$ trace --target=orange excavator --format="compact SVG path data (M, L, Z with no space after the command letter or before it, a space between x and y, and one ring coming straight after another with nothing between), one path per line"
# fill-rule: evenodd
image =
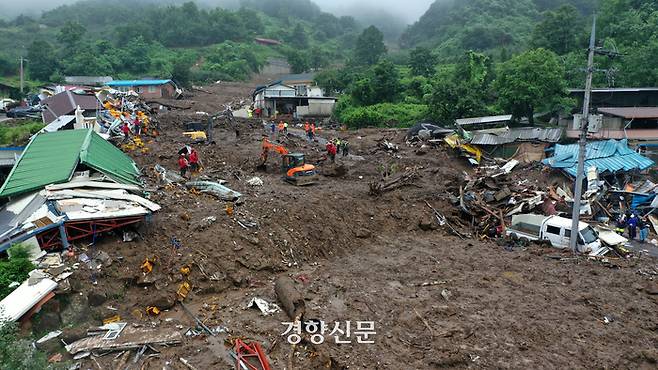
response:
M305 163L305 155L302 153L290 153L284 146L272 144L267 138L263 138L260 163L256 169L265 171L267 167L267 163L270 151L273 150L282 156L282 163L281 170L285 173L284 180L296 186L304 186L317 183L318 177L315 166Z

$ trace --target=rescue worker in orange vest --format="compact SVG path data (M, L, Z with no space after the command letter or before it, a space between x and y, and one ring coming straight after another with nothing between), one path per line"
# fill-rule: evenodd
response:
M278 131L281 135L283 133L284 129L284 122L282 121L280 121L278 125Z

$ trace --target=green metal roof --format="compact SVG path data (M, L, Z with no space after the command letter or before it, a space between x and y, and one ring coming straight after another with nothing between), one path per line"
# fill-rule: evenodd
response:
M46 185L66 182L70 180L78 164L83 164L106 175L118 183L140 184L138 169L130 157L89 129L67 130L37 134L28 145L10 173L7 179L0 189L0 197L12 196L44 188Z
M139 177L140 173L135 163L129 156L101 137L94 132L86 138L85 144L84 144L80 153L80 162L93 169L106 175L118 183L140 185Z

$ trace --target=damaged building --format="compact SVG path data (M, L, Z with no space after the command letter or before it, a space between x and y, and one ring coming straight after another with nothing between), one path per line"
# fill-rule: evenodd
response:
M336 102L336 98L324 96L323 90L314 83L314 74L298 74L284 76L279 80L267 85L257 87L252 96L254 104L254 108L259 108L263 110L263 115L270 118L276 114L289 115L296 118L325 118L331 116L335 107Z
M75 115L76 109L81 108L83 117L91 118L95 118L98 113L103 107L95 94L82 90L67 90L46 99L42 102L43 109L42 114L43 121L47 126L57 120L61 121L63 126L70 124L75 120Z
M146 79L142 80L114 80L107 83L105 85L123 92L133 91L146 99L157 99L161 98L168 99L175 99L179 97L182 91L173 80L169 79L155 80Z
M70 242L94 236L130 225L137 225L153 212L159 210L160 206L142 197L143 191L139 169L130 157L104 139L91 129L83 130L69 130L37 134L27 146L0 189L0 197L9 201L0 212L2 228L0 232L0 251L4 251L15 243L24 242L45 250L56 250L68 247Z

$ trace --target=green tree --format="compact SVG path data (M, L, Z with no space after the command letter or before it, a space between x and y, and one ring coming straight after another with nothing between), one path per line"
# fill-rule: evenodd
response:
M307 52L291 49L286 52L287 59L293 73L304 73L310 69L310 58Z
M317 46L313 46L310 51L310 58L309 56L310 67L316 69L316 70L321 69L329 65L331 61L332 57L330 52L324 48Z
M530 124L534 124L534 113L541 109L552 110L568 105L566 97L565 71L556 54L551 51L541 48L528 51L519 55L500 65L494 85L494 89L498 95L498 103L500 107L508 111L517 119L525 117L529 119Z
M374 26L370 26L363 31L356 41L356 46L354 52L354 63L358 65L372 65L378 62L379 58L387 52L384 42L384 37L381 31Z
M355 70L347 68L337 69L324 69L315 76L315 81L319 87L323 89L327 95L332 95L336 93L344 93L356 79L358 74Z
M140 36L133 39L124 46L119 52L120 59L122 63L123 70L136 74L139 74L147 72L150 66L149 50L150 48L149 44L145 41L143 37Z
M191 74L190 69L191 65L185 61L179 60L173 65L173 69L171 77L174 81L183 87L190 87L191 83Z
M48 364L45 355L41 352L37 351L31 344L29 340L20 339L17 324L13 322L0 323L0 370L21 370L48 369Z
M553 11L548 11L543 14L543 19L535 28L532 35L531 44L532 48L544 48L553 51L559 55L563 55L575 49L577 46L578 37L583 29L583 24L581 21L581 17L577 9L571 5L564 5Z
M434 56L428 48L422 47L416 47L411 51L409 65L411 69L413 74L417 76L423 76L428 77L432 76L435 72L436 57Z
M447 124L453 124L455 119L476 116L489 113L488 105L490 85L492 78L490 59L483 54L474 52L466 52L454 69L441 71L434 79L431 92L428 97L428 104L431 117L436 121Z
M11 246L9 253L11 258L4 261L0 261L0 300L4 298L11 293L14 289L9 287L10 284L14 282L21 282L27 279L29 272L33 270L35 267L29 259L29 255L26 249L21 245Z
M401 83L399 74L396 66L391 62L387 60L383 60L378 63L364 76L356 81L352 89L351 94L356 103L362 105L370 105L387 102L394 102L398 100L401 89Z
M86 75L99 76L112 75L114 70L110 62L105 58L103 56L88 52L79 52L74 54L69 58L65 59L63 71L66 75Z
M308 36L304 28L301 23L298 22L289 38L290 43L295 47L304 49L308 48L309 44Z
M63 44L68 48L73 48L81 41L83 37L86 32L86 28L78 22L72 21L67 21L61 28L57 36L57 40Z
M13 74L16 72L16 65L10 61L10 58L4 55L0 55L0 76L5 76Z
M58 67L58 61L56 57L55 51L52 45L46 41L38 39L32 42L28 49L28 61L27 68L31 78L42 81L49 81L50 76L54 74Z

